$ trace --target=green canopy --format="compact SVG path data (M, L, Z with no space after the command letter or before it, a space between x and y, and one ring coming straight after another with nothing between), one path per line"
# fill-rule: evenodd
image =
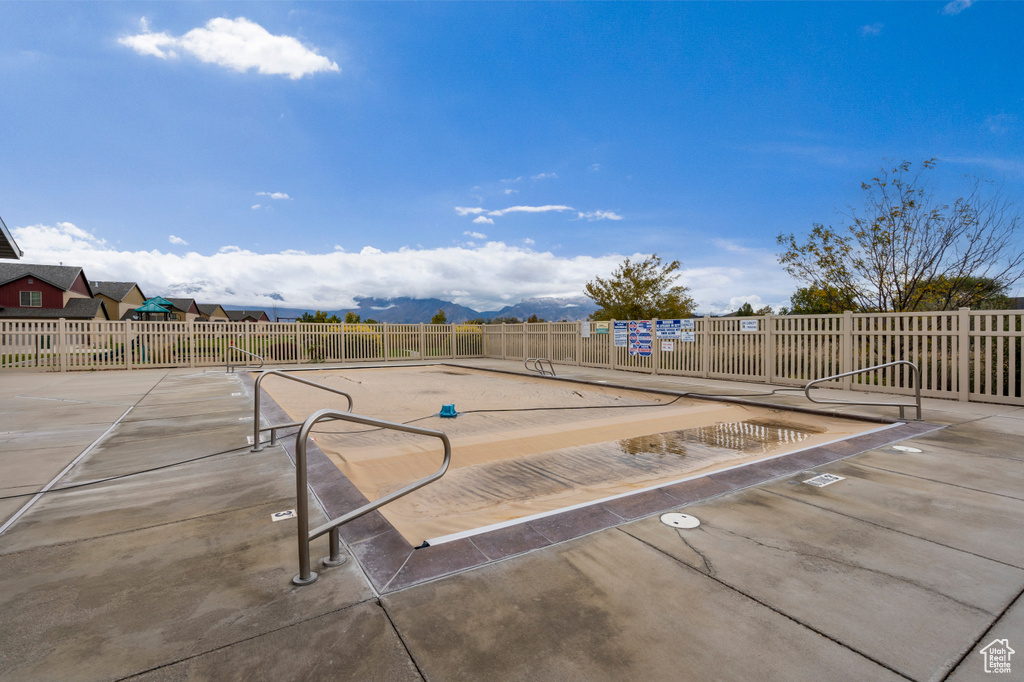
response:
M170 307L174 307L172 303L167 299L161 296L157 296L146 300L148 301L144 302L147 304L153 303L159 306ZM170 312L165 310L164 312ZM157 310L152 312L158 312Z
M171 312L157 303L154 299L149 300L141 306L135 308L135 312L150 313L159 313L168 314Z

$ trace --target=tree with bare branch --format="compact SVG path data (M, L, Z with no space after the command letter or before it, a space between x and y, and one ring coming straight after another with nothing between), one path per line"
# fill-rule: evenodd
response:
M866 199L862 213L851 207L845 215L849 222L837 228L816 224L802 243L794 234L779 234L777 241L784 251L777 257L788 273L814 290L833 291L863 310L889 311L950 310L962 307L982 307L1024 277L1024 233L1019 206L987 182L974 178L965 194L950 204L937 200L922 178L924 171L935 168L935 159L924 161L916 172L907 161L861 185Z

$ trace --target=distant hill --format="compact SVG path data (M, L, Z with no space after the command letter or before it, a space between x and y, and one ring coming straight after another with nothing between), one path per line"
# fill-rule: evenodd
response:
M335 314L342 320L349 309L363 320L370 319L391 323L428 323L440 308L444 311L449 322L459 323L481 318L488 320L498 317L514 317L523 321L533 315L548 321L575 321L584 320L598 308L593 301L583 296L562 298L545 297L525 299L519 303L494 311L480 312L464 306L440 299L418 299L406 297L388 298L356 297L357 308L324 311L330 315ZM314 313L313 309L302 308L270 307L262 306L270 318L297 318L307 312ZM260 306L224 305L225 310L257 309Z
M541 298L528 298L513 306L507 306L498 311L481 312L478 316L488 319L499 317L514 317L523 321L533 315L548 321L578 321L585 320L599 308L592 300L584 296L560 298L547 297Z

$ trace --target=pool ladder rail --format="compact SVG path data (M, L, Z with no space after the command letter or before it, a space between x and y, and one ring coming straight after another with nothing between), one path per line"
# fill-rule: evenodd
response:
M226 373L232 373L237 366L232 364L232 350L245 355L256 359L260 362L259 366L251 369L259 369L263 367L264 363L264 358L254 353L242 349L230 344L225 355L226 367Z
M916 407L916 420L920 421L922 417L920 368L910 361L900 360L822 378L810 381L804 388L805 396L810 402L820 404L829 404L875 406L895 406L900 408L900 419L905 419L905 407ZM915 403L900 403L878 402L835 400L817 400L811 397L809 390L817 384L824 382L865 373L897 365L905 365L911 368L914 379Z
M277 445L277 430L301 426L304 422L290 422L260 427L261 399L261 385L266 376L273 375L326 391L340 395L346 398L348 403L347 412L351 413L354 405L352 396L344 391L294 376L290 373L298 370L264 370L256 379L254 384L253 443L252 453L262 451L264 444L261 439L261 433L270 431L270 445Z
M448 469L451 459L451 444L446 434L440 431L327 409L322 409L312 414L304 421L296 438L296 492L297 498L299 573L292 578L292 583L297 586L307 585L317 580L317 573L311 570L309 544L314 539L329 532L330 555L321 560L324 566L338 566L347 560L341 554L340 527L346 523L367 514L440 478ZM309 526L306 447L310 432L319 421L340 420L392 430L438 438L442 441L444 449L443 460L439 470L404 487L310 530Z
M524 362L524 367L529 371L535 372L543 376L556 376L551 360L547 358L527 358ZM546 371L544 368L544 363L546 363L548 368Z

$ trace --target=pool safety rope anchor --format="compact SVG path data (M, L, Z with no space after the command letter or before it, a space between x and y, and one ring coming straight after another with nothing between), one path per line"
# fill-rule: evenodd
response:
M443 418L454 418L458 416L458 414L455 409L455 404L443 404L440 412L439 416Z

